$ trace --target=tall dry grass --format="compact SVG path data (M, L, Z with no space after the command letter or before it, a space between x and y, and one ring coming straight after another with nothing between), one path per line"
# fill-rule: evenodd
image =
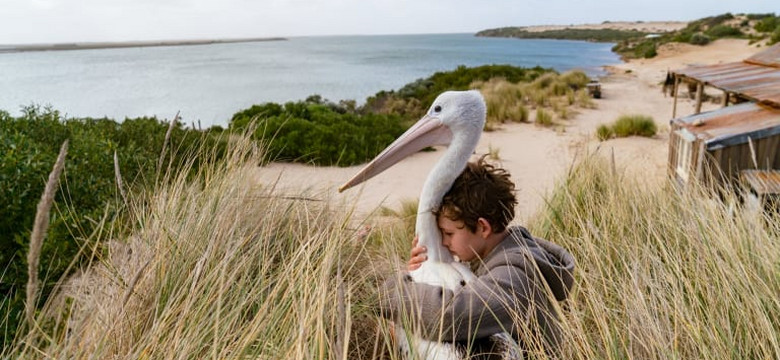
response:
M678 192L666 186L647 184L638 179L625 178L599 158L590 158L574 169L555 192L533 226L537 234L562 244L574 254L578 265L573 300L566 304L565 325L571 341L562 349L565 358L592 359L771 359L780 358L780 227L778 219L741 207L735 197L722 200L702 189L686 192Z
M373 293L381 266L388 266L365 239L356 238L349 207L335 208L336 203L317 194L298 197L282 197L275 193L273 186L263 186L256 183L253 175L262 155L246 138L235 139L228 160L205 168L196 176L187 175L187 168L162 183L152 195L129 197L129 206L135 214L129 239L107 239L100 261L65 281L36 320L41 326L19 339L5 355L14 358L207 358L330 359L356 358L385 352L386 334L377 330L377 318L373 316Z
M132 236L107 242L101 260L65 282L36 320L41 325L16 341L16 346L2 355L12 358L58 358L159 359L198 358L324 359L393 358L387 327L375 316L377 284L408 255L415 204L410 202L400 211L385 211L381 221L353 216L349 207L317 193L293 197L280 197L271 185L258 185L253 175L261 153L241 137L234 140L229 160L207 167L197 176L177 175L148 196L129 195L133 213ZM578 265L572 298L559 306L566 340L561 346L560 357L577 359L676 358L718 359L773 358L780 356L780 243L777 219L767 219L699 193L679 194L670 189L623 177L603 161L587 158L563 180L531 226L533 233L561 244L573 253ZM534 358L547 358L539 342L529 340ZM357 235L365 221L377 224L369 234Z

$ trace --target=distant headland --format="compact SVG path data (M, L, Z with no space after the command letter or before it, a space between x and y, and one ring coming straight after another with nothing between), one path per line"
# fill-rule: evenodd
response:
M42 44L6 45L0 45L0 53L17 52L44 51L55 51L78 50L95 49L118 48L143 47L173 46L202 45L228 43L252 42L275 41L284 41L288 38L276 37L270 37L266 38L250 38L228 39L208 39L186 40L139 41L115 42L88 42L66 43Z
M685 43L701 46L722 38L747 39L750 43L771 45L780 41L780 17L773 13L755 14L737 14L725 13L688 22L671 21L667 22L614 22L606 21L600 24L535 26L527 27L506 27L479 31L476 36L517 38L522 39L555 39L576 40L615 43L612 49L624 59L641 58L651 58L657 56L659 47L671 43Z

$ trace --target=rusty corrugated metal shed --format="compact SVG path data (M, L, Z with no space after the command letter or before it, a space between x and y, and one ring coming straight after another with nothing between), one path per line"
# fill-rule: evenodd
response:
M744 170L740 173L742 178L758 195L775 194L780 194L780 171L774 170Z
M773 67L780 68L780 42L767 49L756 54L745 60L746 63Z
M731 93L735 93L760 103L764 103L776 107L780 107L780 43L771 47L752 56L745 61L714 65L694 66L672 72L677 76L681 76L690 78Z
M757 102L768 104L780 108L780 68L750 64L745 62L730 63L705 66L696 66L674 71L675 75L691 78L722 90L741 95Z
M746 143L749 138L754 140L772 136L780 135L780 109L754 103L744 103L712 111L671 120L675 123L686 129L700 139L704 140L708 150L714 150L723 147Z

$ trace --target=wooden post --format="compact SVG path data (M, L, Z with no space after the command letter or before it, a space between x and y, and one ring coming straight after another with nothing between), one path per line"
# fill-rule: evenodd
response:
M677 101L678 97L678 89L680 81L680 78L677 76L675 76L675 79L673 87L674 98L673 103L673 108L672 119L676 118Z
M701 111L702 100L703 90L703 83L699 82L698 84L697 82L696 99L696 103L695 114L699 114Z
M726 91L724 91L724 95L722 105L722 107L727 107L729 103L730 97L730 93Z

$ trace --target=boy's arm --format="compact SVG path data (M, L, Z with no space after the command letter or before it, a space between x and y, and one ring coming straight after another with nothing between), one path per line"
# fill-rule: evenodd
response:
M462 341L485 337L505 331L511 333L516 332L516 323L525 322L528 316L532 297L536 301L544 301L544 292L540 289L534 289L528 277L521 269L511 266L500 266L490 270L487 274L469 282L465 287L456 291L447 290L440 287L403 280L399 281L394 278L387 281L384 286L385 298L381 306L383 315L390 318L398 318L400 314L407 314L425 329L423 337L433 340Z

